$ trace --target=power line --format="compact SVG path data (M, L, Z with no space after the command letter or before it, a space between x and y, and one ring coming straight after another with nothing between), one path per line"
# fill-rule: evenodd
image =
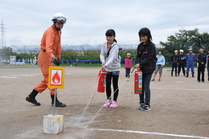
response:
M0 23L0 27L1 31L0 29L1 33L1 41L2 49L5 45L6 46L5 33L6 31L5 30L6 28L4 26L3 19L1 25Z

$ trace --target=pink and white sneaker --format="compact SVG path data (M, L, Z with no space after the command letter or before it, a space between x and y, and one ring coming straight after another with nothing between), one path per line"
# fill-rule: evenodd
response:
M113 108L114 108L118 107L118 103L116 101L112 101L112 104L108 107Z
M105 104L103 106L104 108L111 107L109 106L113 103L112 102L111 100L107 100Z

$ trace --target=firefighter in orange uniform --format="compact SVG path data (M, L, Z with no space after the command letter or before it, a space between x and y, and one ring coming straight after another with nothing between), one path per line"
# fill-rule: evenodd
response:
M58 66L61 64L60 57L61 59L61 41L60 43L61 35L61 30L66 22L67 19L66 18L62 13L59 13L55 14L53 19L52 20L54 24L47 29L44 33L42 38L40 48L41 48L40 52L38 56L38 61L44 78L32 91L26 98L26 102L27 101L37 106L38 106L42 105L38 102L37 102L35 98L38 93L42 93L47 87L50 91L52 102L52 106L55 104L56 107L66 107L66 104L61 103L57 98L56 101L55 103L54 101L54 89L48 88L48 77L49 67L54 65L54 64Z

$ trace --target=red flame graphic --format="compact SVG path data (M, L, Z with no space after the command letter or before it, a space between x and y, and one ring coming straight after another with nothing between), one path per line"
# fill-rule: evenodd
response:
M52 81L56 84L58 84L60 81L60 77L57 71L52 78Z

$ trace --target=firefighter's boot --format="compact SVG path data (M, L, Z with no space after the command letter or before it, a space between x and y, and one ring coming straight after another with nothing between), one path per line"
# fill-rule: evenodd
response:
M66 107L66 104L64 104L57 99L57 96L56 98L55 102L56 101L54 104L54 95L51 95L52 103L51 104L53 107L55 103L55 107Z
M35 98L38 93L37 91L33 89L33 90L30 95L29 94L26 98L26 102L27 101L37 106L38 106L42 105L38 102L37 102Z

